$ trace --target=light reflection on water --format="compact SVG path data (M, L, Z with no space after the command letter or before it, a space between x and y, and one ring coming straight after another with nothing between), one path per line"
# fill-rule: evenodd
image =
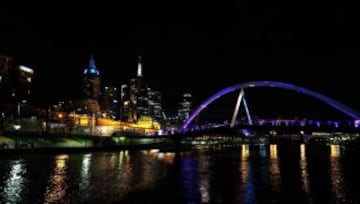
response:
M26 177L24 177L27 171L23 160L19 159L20 160L16 160L12 161L10 165L11 167L10 171L5 182L5 186L2 193L1 193L6 203L17 203L21 202L23 198L22 197L23 191L25 187Z
M343 156L342 147L338 145L322 146L321 148L304 144L289 146L272 144L268 145L253 145L243 144L238 148L207 150L187 152L162 152L158 149L142 151L98 152L82 154L52 155L31 155L12 157L0 157L0 203L123 203L149 203L153 202L172 203L281 203L285 201L293 203L319 203L324 200L333 203L346 203L357 202L355 196L360 194L359 188L352 188L348 186L357 186L356 179L347 178L343 168L360 171L354 164L358 161L342 160Z
M342 172L342 168L339 159L341 155L340 149L340 145L336 145L332 144L331 146L330 144L330 164L331 166L330 171L330 175L332 186L332 190L334 197L335 202L340 203L347 203L346 196L344 190L344 181Z
M45 197L45 203L54 203L61 202L65 200L66 190L68 184L65 182L66 176L66 162L69 157L68 155L59 155L55 157L55 166L53 170L53 172L49 180L49 184L46 190Z
M252 162L249 158L250 153L250 149L248 144L243 144L241 147L241 160L240 164L241 180L241 186L240 188L244 198L243 202L246 203L253 203L255 198L254 195L254 190L255 190L253 172Z
M270 148L269 146L270 152L269 150L270 156L269 154L270 159L269 174L270 180L270 184L272 191L277 192L279 192L280 191L281 177L279 166L278 153L276 144L270 144Z
M89 197L89 193L92 191L92 187L90 182L91 174L90 168L91 166L92 158L92 154L84 154L82 157L82 161L80 177L81 179L79 183L79 188L80 200L85 200Z
M306 150L306 146L305 144L301 144L300 147L300 168L302 185L305 195L305 197L309 199L308 202L311 203L313 202L311 198L310 192L309 177L307 167L308 163L307 165Z

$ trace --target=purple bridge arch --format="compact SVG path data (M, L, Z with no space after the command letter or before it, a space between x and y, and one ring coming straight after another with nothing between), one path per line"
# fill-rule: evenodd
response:
M302 93L302 94L311 96L324 102L336 109L353 118L354 119L360 119L360 113L341 103L331 98L319 93L302 87L287 83L274 81L251 81L230 86L219 91L204 101L190 116L184 123L181 127L179 131L185 130L195 117L199 115L205 108L219 98L227 94L237 90L245 88L262 87L269 87L280 88L298 92Z

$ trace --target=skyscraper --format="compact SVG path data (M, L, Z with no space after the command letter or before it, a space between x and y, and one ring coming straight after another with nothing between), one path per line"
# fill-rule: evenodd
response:
M100 73L95 64L95 61L92 55L89 60L89 67L84 69L83 73L82 82L82 90L83 98L86 99L92 99L98 101L100 96Z
M131 121L130 117L131 118L132 118L131 115L132 111L131 110L130 93L129 88L127 84L123 84L122 86L121 84L120 95L120 120L125 121Z
M162 96L160 92L158 91L152 91L149 87L148 92L149 97L148 104L149 114L153 119L157 121L161 121L163 118L162 101Z
M4 55L0 55L0 106L1 116L5 118L5 115L20 115L20 110L25 113L29 111L31 107L29 103L32 95L33 79L34 70L26 66L21 65L17 66L13 66L13 59Z
M142 117L151 117L152 119L156 119L160 120L162 116L161 101L161 96L160 92L156 91L152 91L145 82L144 79L142 60L142 56L138 56L137 69L137 73L136 77L130 80L129 86L123 85L121 89L121 113L122 117L121 118L126 120L130 122L136 122Z
M103 112L107 118L118 119L119 117L119 98L118 89L115 87L105 87L104 92L104 94L102 106Z
M100 91L101 87L100 86L100 73L95 64L95 61L92 55L89 60L89 66L83 70L82 76L81 91L81 99L74 102L74 107L77 112L85 114L94 114L94 113L98 114L97 117L101 112L100 113L100 108L99 101L101 92Z
M14 89L13 90L12 96L19 102L25 102L30 100L32 90L33 82L33 76L34 72L31 68L21 65L20 64L15 71Z
M178 116L180 120L182 122L188 119L190 115L191 109L191 99L192 95L189 93L184 93L180 102L179 103Z

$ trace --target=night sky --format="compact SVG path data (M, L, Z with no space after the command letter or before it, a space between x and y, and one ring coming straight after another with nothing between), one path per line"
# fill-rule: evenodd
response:
M0 8L0 53L13 57L16 63L27 65L35 69L35 92L40 101L52 102L57 100L76 98L79 93L81 72L88 64L89 56L93 54L101 74L102 85L120 85L126 83L136 75L137 54L142 54L145 79L153 89L161 91L163 95L164 107L173 110L182 93L189 92L193 94L195 106L217 91L230 85L253 80L273 80L291 83L323 93L360 111L359 83L360 77L360 39L358 9L355 5L339 4L307 4L283 3L271 4L243 2L228 5L216 3L166 4L143 3L139 2L111 4L106 5L90 3L80 6L59 2L37 3L30 2L14 5L2 4ZM305 112L313 113L312 118L319 114L315 112L328 113L332 109L314 99L284 90L264 89L247 89L246 94L249 105L256 114L273 116L285 114L307 116ZM233 99L224 105L230 109L236 104Z

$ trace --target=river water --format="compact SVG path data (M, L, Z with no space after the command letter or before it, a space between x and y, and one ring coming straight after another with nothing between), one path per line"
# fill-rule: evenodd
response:
M0 155L0 203L103 203L243 203L360 203L360 155L354 151L348 151L347 146L331 145L312 145L298 144L276 145L248 145L244 144L236 147L224 147L212 149L196 149L186 152L162 152L154 150L58 154Z

